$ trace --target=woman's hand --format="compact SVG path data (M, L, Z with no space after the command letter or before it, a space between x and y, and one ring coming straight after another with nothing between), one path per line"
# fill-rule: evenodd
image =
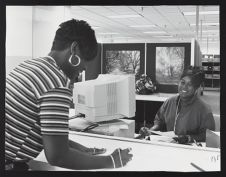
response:
M174 140L180 144L186 144L190 142L191 141L191 137L190 139L189 135L178 135L177 137L173 137Z
M151 135L150 134L149 129L146 127L142 127L139 132L139 134L143 136L143 137Z
M115 150L111 155L112 156L114 161L113 163L115 163L115 168L119 168L124 166L131 160L132 160L133 155L129 152L133 149L130 148L122 149L119 148Z
M92 155L96 155L105 153L106 151L106 149L104 148L97 148L93 147L95 148L86 148L84 151Z

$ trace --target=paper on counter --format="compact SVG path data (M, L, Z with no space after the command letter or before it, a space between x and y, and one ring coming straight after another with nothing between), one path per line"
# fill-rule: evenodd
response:
M170 137L166 136L153 135L148 136L150 137L150 141L164 142L170 143L174 140Z
M163 136L170 137L171 137L171 138L176 136L174 132L174 131L163 132L159 131L151 131L152 133Z

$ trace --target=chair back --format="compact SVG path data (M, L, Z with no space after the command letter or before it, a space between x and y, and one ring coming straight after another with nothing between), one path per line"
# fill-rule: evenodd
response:
M220 115L216 114L213 114L214 119L215 123L215 131L219 132L220 130Z

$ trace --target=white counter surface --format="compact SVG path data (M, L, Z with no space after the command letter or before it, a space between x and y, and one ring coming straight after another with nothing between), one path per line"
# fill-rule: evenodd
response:
M158 142L143 140L109 136L92 134L86 133L70 132L69 138L82 144L89 147L97 147L101 148L103 147L107 149L106 155L112 153L114 149L119 148L126 148L131 147L132 149L133 159L125 166L122 168L112 169L90 170L93 171L172 171L189 172L193 172L200 171L190 164L193 163L201 168L206 171L220 171L220 149L216 148L196 147L187 145L173 144L175 143ZM30 163L34 166L33 170L49 170L70 171L69 169L61 168L49 165L47 162L43 150L40 155L33 161Z

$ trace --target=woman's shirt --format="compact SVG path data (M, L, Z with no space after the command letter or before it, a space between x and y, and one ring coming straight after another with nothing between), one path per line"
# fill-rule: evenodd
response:
M215 124L212 112L209 106L205 103L197 96L196 95L188 102L184 103L181 107L180 111L178 111L179 95L170 98L165 101L158 111L155 117L154 123L156 126L156 124L160 125L160 129L163 130L165 126L167 132L168 131L174 131L176 135L190 135L198 141L205 141L205 135L206 129L215 130Z
M70 81L60 69L53 58L49 57L42 58L37 58L23 62L10 73L6 80L5 107L5 158L13 160L32 159L36 157L43 148L42 139L42 135L66 135L69 133L68 120L69 109L72 101L72 91L70 88Z

